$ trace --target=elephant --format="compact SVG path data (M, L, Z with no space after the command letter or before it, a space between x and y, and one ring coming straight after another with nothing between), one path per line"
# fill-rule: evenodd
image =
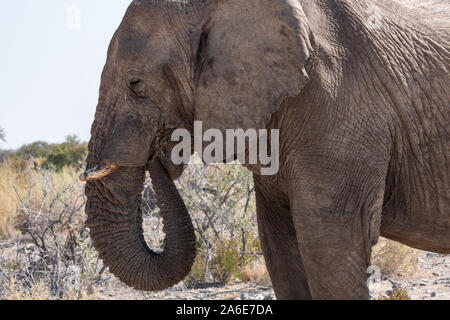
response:
M279 130L279 171L271 176L260 175L261 164L244 164L254 175L258 229L266 264L277 299L370 299L367 282L372 248L381 236L419 249L445 254L450 254L450 161L449 144L450 76L450 7L447 1L391 0L135 0L130 5L110 44L101 79L98 104L91 130L86 171L79 177L85 182L87 223L95 248L112 273L129 286L146 291L164 290L182 281L190 271L196 255L196 238L189 214L174 181L180 177L186 166L171 162L172 134L179 127L193 133L194 121L202 121L204 129L228 130L233 128ZM144 178L148 170L164 223L165 238L162 252L151 251L143 236L141 206Z

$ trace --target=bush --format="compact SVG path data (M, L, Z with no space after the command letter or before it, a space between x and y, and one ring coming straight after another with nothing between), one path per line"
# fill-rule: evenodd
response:
M210 282L226 283L235 278L239 278L242 268L252 263L260 253L259 239L255 237L256 231L256 219L254 189L252 175L248 170L237 164L235 165L191 165L187 167L182 176L178 181L179 189L192 218L195 230L198 236L198 254L191 273L185 283L191 286L199 284L203 281Z
M9 156L9 157L18 162L22 161L26 162L33 161L35 167L40 166L45 169L50 169L60 171L65 167L73 167L79 170L84 166L84 161L86 157L88 149L88 144L80 141L77 136L66 136L66 141L60 144L50 144L46 142L39 141L29 144L23 146L15 152L9 152L3 151L0 155L0 162Z
M53 147L54 146L46 142L40 141L38 141L33 143L29 144L23 146L15 152L15 157L27 160L32 159L46 158L52 151Z
M200 251L197 255L193 265L189 274L185 279L184 282L185 285L190 288L194 288L202 284L207 283L208 266L209 258L205 254L205 253Z
M376 300L411 300L411 298L408 293L406 289L399 286L394 286L394 287L391 294L387 297L381 297Z
M253 282L258 283L262 285L270 285L270 278L267 271L265 263L257 261L247 265L243 268L238 276L239 279L244 282Z
M10 158L0 164L0 193L1 197L0 202L0 239L14 235L14 220L17 214L17 211L19 207L19 200L15 193L14 188L23 194L25 194L26 185L29 183L29 179L34 179L34 177L30 177L30 169L28 163L23 163ZM36 193L39 190L33 189L32 192Z
M392 241L384 238L380 238L379 243L373 248L372 259L372 265L375 265L381 268L383 272L388 273L398 272L405 274L413 274L417 270L419 263L419 259L423 252L423 251L409 247L398 242Z
M226 239L221 242L216 242L205 246L199 234L197 232L197 256L190 273L184 281L187 287L195 287L208 283L229 284L232 280L261 282L265 284L270 283L264 262L261 256L259 239L251 233L244 239L240 240L236 239Z
M100 279L104 269L92 244L85 223L84 206L85 200L82 183L76 181L72 171L63 171L57 174L43 170L37 171L29 169L17 175L10 193L16 196L18 202L14 218L10 220L9 225L13 220L17 229L22 234L13 241L13 251L2 252L0 259L0 298L15 299L41 299L81 299L89 297L95 293L95 286Z
M248 239L244 239L243 242L235 238L225 240L217 244L214 250L214 256L212 260L211 268L213 279L220 283L227 284L233 279L237 279L243 281L258 281L265 277L267 273L263 261L260 257L261 253L260 243L258 238L253 238L253 234L249 234Z
M215 281L223 284L227 284L232 278L237 276L238 274L241 258L239 251L239 245L235 239L231 239L219 243L215 249L214 257L212 261L212 274Z
M65 167L74 167L79 170L84 166L84 161L87 154L87 144L82 142L75 136L69 136L66 138L66 142L54 146L49 154L45 157L45 161L43 162L42 167L46 169L54 169L57 171L61 171Z
M46 193L48 198L49 180L53 190L60 190L68 185L75 183L81 187L81 183L78 183L78 170L68 167L56 173L51 171L41 169L32 161L14 158L9 158L0 164L0 193L1 197L0 206L0 238L2 238L14 235L14 218L18 215L21 204L18 195L23 198L29 198L33 207L38 210L40 208L41 202ZM84 193L80 191L81 196Z

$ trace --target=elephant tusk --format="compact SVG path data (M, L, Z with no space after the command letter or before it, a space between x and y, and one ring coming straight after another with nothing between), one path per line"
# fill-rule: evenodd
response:
M104 164L100 165L97 165L90 169L82 173L79 178L81 181L86 182L91 181L98 180L107 176L113 173L119 169L119 166L112 164Z

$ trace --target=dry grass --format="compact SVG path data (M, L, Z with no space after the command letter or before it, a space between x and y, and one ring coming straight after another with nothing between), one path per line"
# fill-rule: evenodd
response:
M8 300L48 300L51 295L49 288L42 280L35 285L29 289L25 288L22 283L15 278L14 277L10 283L8 293L3 299Z
M30 170L26 166L24 167L18 166L15 161L5 160L0 166L0 238L2 238L13 235L14 231L13 227L14 223L14 219L17 214L17 210L19 206L19 200L16 195L13 188L14 186L19 190L25 190L26 182L24 171Z
M11 239L13 246L10 250L0 252L0 299L17 300L42 300L53 299L74 300L97 299L96 288L105 269L99 260L98 255L93 247L85 223L84 206L85 200L83 184L78 181L76 169L66 168L58 173L47 170L41 170L32 163L10 159L0 164L0 232L3 237L17 235Z
M5 296L1 298L5 300L20 301L30 300L31 301L41 301L54 299L51 294L50 289L47 283L43 280L39 280L35 285L30 288L25 287L22 282L13 279L10 283L8 292L9 293ZM69 292L64 296L64 300L100 300L101 296L96 289L92 288L93 289L86 290L79 292L73 291Z
M265 264L261 262L256 262L252 264L245 266L241 272L241 279L245 282L250 282L263 283L267 282L268 277L268 273Z
M417 270L420 257L424 252L384 238L380 238L380 240L376 247L374 247L372 255L372 265L375 265L379 267L385 272L398 272L404 274L414 274Z
M0 166L0 238L6 238L16 235L15 224L15 220L19 212L20 202L20 198L25 199L44 199L44 189L42 186L46 183L42 171L34 169L34 164L23 160L6 159ZM75 169L71 168L64 168L61 172L53 173L51 181L52 184L51 189L56 192L77 181L77 173ZM31 207L40 210L41 202L31 203Z

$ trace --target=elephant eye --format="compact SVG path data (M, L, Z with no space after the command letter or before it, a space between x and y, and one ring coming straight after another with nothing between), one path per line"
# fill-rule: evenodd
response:
M146 89L144 81L143 81L140 79L131 79L129 82L129 87L134 94L140 97L145 97Z

